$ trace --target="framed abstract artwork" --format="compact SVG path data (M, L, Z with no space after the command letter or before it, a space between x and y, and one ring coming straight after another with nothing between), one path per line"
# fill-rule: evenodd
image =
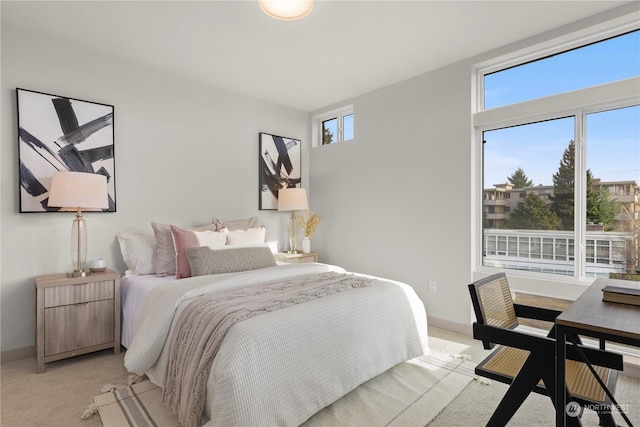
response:
M301 186L301 145L300 140L293 139L265 133L259 133L259 210L273 210L277 209L278 191L284 188L297 188Z
M50 183L54 171L71 171L101 174L107 177L108 186L109 208L105 212L116 212L114 145L114 106L27 90L18 88L17 93L19 160L19 213L44 212L57 211L61 208L51 208L47 205Z

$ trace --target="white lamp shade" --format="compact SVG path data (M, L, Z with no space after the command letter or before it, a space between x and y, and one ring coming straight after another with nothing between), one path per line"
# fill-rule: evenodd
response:
M308 209L308 204L307 200L306 189L302 188L286 188L278 191L278 211L286 211L303 210Z
M53 173L49 194L48 206L55 207L67 208L75 210L79 208L83 210L98 209L105 209L109 208L107 182L105 175L79 172L57 171Z
M269 16L279 20L290 21L301 19L310 14L314 7L314 0L258 0L260 8Z

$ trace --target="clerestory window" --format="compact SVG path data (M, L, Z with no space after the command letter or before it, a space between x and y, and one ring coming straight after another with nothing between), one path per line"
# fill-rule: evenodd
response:
M354 139L354 117L353 106L349 105L342 108L330 111L314 117L314 129L316 129L314 137L314 146L325 145L341 142L349 141Z

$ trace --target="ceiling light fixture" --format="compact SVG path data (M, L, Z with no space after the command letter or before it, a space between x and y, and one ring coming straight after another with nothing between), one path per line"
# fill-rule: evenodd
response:
M259 5L263 12L273 18L286 21L292 21L301 19L310 14L314 7L314 0L258 0Z

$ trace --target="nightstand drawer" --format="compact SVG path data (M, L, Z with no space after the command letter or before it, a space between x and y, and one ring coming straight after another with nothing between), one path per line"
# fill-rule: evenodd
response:
M114 280L107 280L62 286L45 288L44 291L44 304L45 308L96 301L105 300L114 298Z
M114 342L114 299L80 303L49 308L45 309L44 316L44 353L45 357L78 349Z
M70 277L66 274L56 274L37 276L35 280L36 290L36 333L37 373L43 372L47 363L113 347L115 355L120 352L120 275L112 269L82 277Z

